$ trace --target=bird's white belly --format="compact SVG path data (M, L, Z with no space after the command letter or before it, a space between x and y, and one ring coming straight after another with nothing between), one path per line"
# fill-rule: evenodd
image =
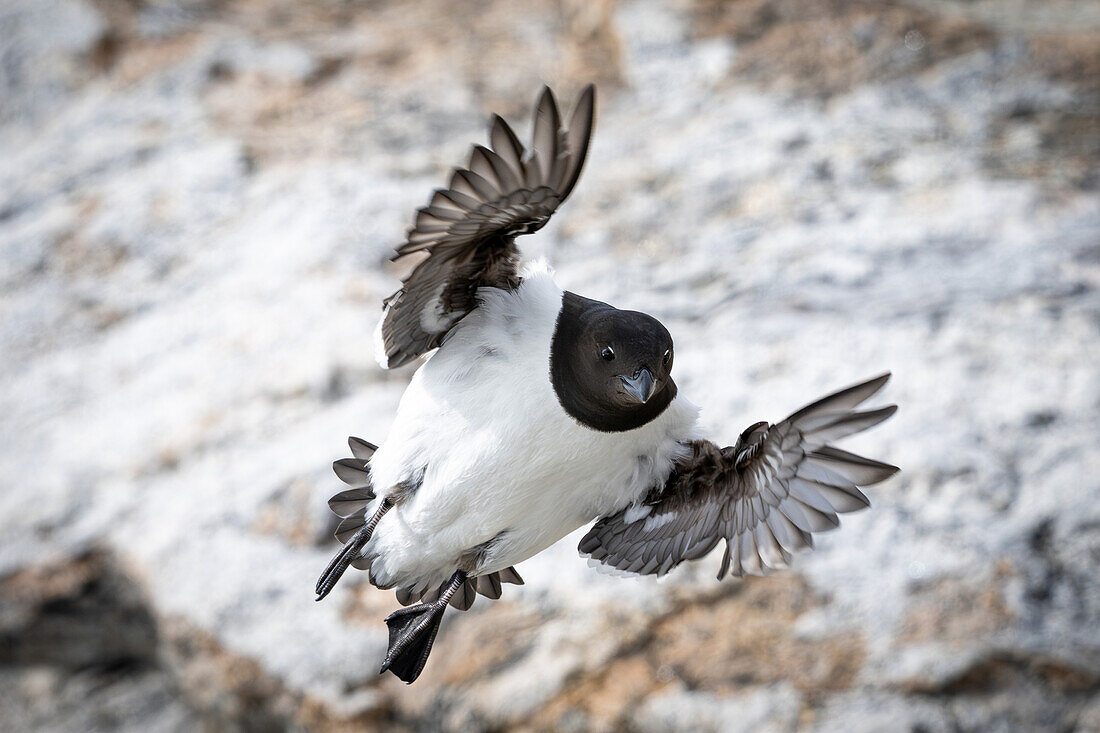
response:
M393 496L395 506L383 517L363 554L372 558L371 577L381 586L424 587L444 581L464 562L476 557L475 574L491 573L526 559L594 518L629 505L668 475L673 462L686 451L681 442L692 437L698 409L678 396L659 417L633 431L608 433L581 426L562 409L550 381L550 346L563 293L546 272L529 273L518 291L481 290L483 303L457 325L443 345L419 368L401 401L391 433L371 459L372 480L380 498Z
M453 383L445 401L429 393L421 379L415 379L406 400L427 410L419 419L402 420L371 462L377 489L385 496L390 484L397 484L410 465L425 467L420 487L385 516L365 554L375 555L372 574L380 584L406 586L443 582L477 546L491 542L476 562L476 574L490 573L525 560L596 517L632 503L666 475L682 449L679 442L694 421L695 408L678 399L656 420L630 433L604 433L579 425L560 408L546 374L537 374L526 391L502 384L490 385L481 399L461 399L466 396Z

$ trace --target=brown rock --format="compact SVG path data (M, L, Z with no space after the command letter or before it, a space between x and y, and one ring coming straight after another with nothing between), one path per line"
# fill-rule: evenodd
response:
M899 645L926 642L967 642L989 635L1010 625L1013 616L1007 605L1000 582L995 580L985 584L976 584L963 578L945 578L936 580L918 590L903 621L896 640Z
M827 97L873 79L881 81L918 72L936 63L993 44L994 34L977 21L899 4L856 0L748 0L744 2L720 2L705 0L694 5L695 27L699 36L728 36L740 45L732 73L738 78L814 96Z
M863 663L864 649L862 637L852 633L842 633L822 639L799 639L794 635L792 625L802 613L823 603L798 576L784 575L765 579L747 578L726 596L711 604L692 606L657 623L652 649L653 657L672 666L679 676L692 685L705 689L732 691L747 685L789 681L802 690L843 690L851 686Z

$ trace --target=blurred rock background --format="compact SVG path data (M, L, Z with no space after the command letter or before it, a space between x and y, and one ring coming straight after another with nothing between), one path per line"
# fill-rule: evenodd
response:
M1100 4L1087 0L597 0L351 2L344 0L4 0L0 13L0 729L18 731L363 730L1098 731L1100 722ZM677 383L703 410L705 425L730 442L751 421L778 418L825 391L890 368L898 417L846 446L901 465L904 473L871 493L873 504L781 575L716 584L716 555L661 582L610 578L586 568L571 537L519 567L528 584L448 617L426 672L413 688L377 674L394 599L351 573L325 603L313 604L311 587L335 547L325 500L339 485L328 469L350 433L381 442L411 369L385 374L373 364L370 333L396 277L385 261L419 207L499 110L524 129L542 81L569 99L589 79L601 87L595 144L574 199L523 250L552 260L565 287L658 315L678 340Z

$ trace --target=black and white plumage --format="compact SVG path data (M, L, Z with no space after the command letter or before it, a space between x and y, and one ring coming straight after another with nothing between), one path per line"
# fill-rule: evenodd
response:
M350 487L330 499L331 510L343 518L335 535L345 545L317 580L318 601L330 592L348 566L367 571L374 586L396 589L400 604L420 603L389 616L390 648L383 666L410 683L423 670L446 605L468 609L477 594L498 599L504 583L523 583L513 566L595 519L579 549L593 561L627 573L664 574L682 561L700 558L725 541L720 578L787 566L793 553L813 546L813 533L836 527L837 515L869 505L860 488L889 478L897 468L834 448L830 443L883 421L895 408L856 409L886 384L887 374L827 396L774 425L756 423L728 448L703 439L696 425L698 409L679 394L671 375L674 358L672 336L656 319L561 290L544 263L521 265L514 239L539 229L574 188L586 155L594 119L594 88L584 89L566 123L549 88L537 102L531 146L525 148L501 117L492 118L490 149L475 146L468 169L458 170L418 217L397 257L427 253L386 304L378 335L378 358L383 367L395 367L434 350L418 368L402 399L389 436L380 448L354 437L349 442L354 457L335 462L334 471Z

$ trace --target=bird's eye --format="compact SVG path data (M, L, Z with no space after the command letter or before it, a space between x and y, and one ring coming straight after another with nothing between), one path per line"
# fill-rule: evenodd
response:
M604 346L600 352L601 358L609 362L614 360L615 356L614 350L609 346Z
M663 362L666 366L670 362L672 355L671 349L666 349L663 355Z

